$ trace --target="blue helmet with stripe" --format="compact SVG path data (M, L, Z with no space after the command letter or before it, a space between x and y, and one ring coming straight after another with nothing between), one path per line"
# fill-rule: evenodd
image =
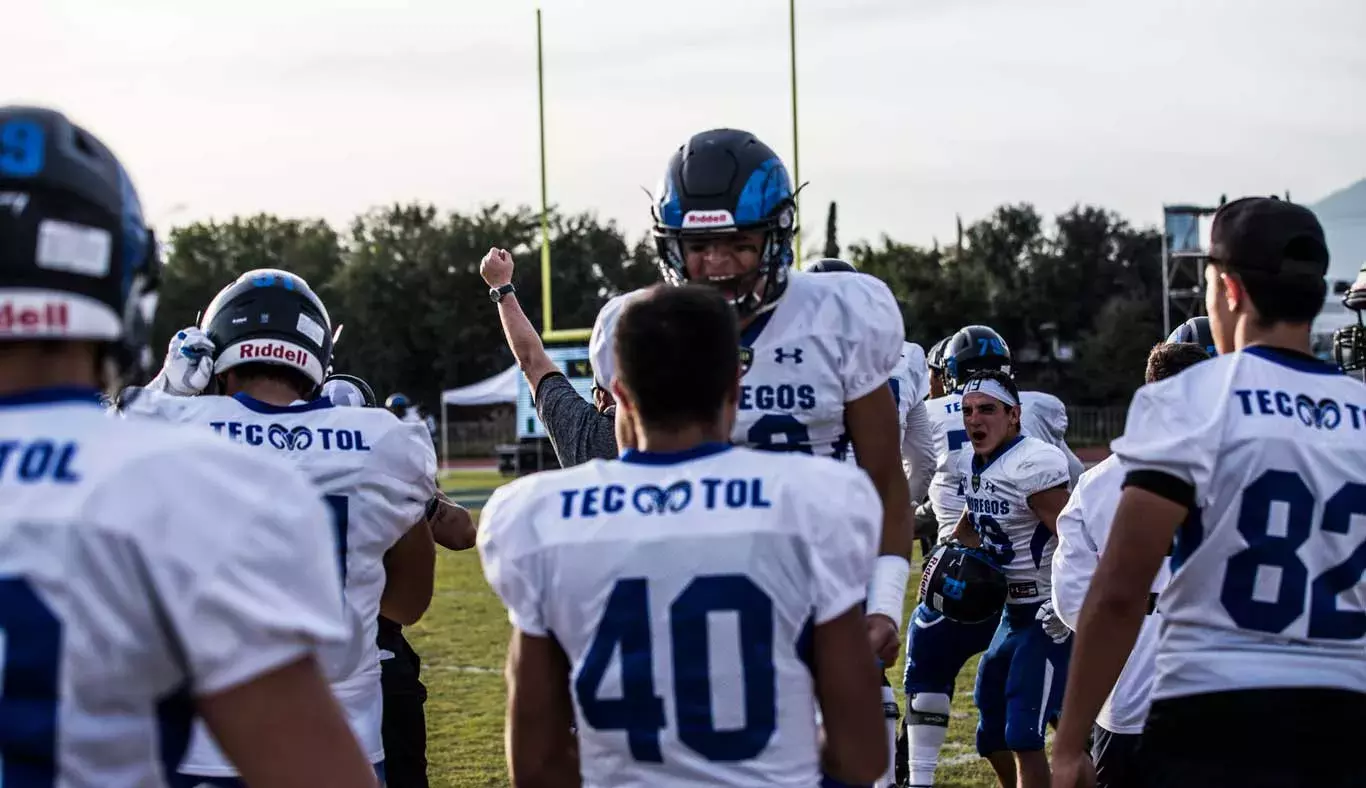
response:
M1181 343L1187 343L1196 344L1204 348L1212 357L1218 354L1213 338L1208 316L1198 316L1189 319L1173 330L1166 340L1166 344Z
M654 205L654 229L661 271L666 281L676 285L689 281L684 250L688 238L713 237L729 233L759 231L764 237L758 269L740 282L730 281L733 304L741 315L754 313L774 302L786 286L788 270L793 261L792 241L795 230L795 193L787 170L774 151L747 131L717 129L696 134L671 157ZM765 283L762 288L757 287L761 278Z

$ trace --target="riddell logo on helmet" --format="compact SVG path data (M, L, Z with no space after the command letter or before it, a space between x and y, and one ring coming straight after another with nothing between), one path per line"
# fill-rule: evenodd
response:
M686 213L683 219L683 227L688 228L695 227L726 226L734 224L734 218L728 210L694 210Z
M68 304L61 302L55 302L19 304L8 302L0 302L0 333L9 334L43 333L55 331L65 332L69 327Z
M275 360L306 367L308 357L304 351L290 348L282 344L273 343L253 344L247 343L240 346L239 355L240 360Z

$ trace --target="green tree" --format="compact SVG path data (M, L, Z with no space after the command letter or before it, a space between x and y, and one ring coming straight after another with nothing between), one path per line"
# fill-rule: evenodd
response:
M172 334L185 326L193 324L218 291L247 271L259 268L280 268L299 274L321 295L342 264L342 252L338 235L322 220L283 219L263 213L254 216L235 218L225 223L196 223L176 228L170 233L168 262L164 271L153 334L153 353L160 358Z

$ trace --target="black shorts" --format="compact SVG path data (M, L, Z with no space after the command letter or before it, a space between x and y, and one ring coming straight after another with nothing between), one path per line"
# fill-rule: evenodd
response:
M1124 734L1112 732L1098 725L1094 725L1091 753L1097 776L1097 788L1137 788L1141 785L1136 758L1136 750L1142 737L1138 734Z
M385 752L386 788L427 788L426 730L424 705L427 695L426 689L420 680L420 659L405 639L400 626L381 617L377 642L379 648L393 653L394 657L382 661L382 685L384 706L382 726L382 735Z
M1283 688L1221 692L1154 701L1138 748L1145 788L1172 788L1190 786L1205 788L1356 788L1366 785L1366 761L1356 756L1366 724L1366 694L1323 688Z

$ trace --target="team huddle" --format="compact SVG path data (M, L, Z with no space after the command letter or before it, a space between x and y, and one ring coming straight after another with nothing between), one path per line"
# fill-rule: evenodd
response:
M1018 388L1007 341L989 326L967 325L926 351L907 341L902 310L885 284L836 259L794 270L795 192L782 161L750 133L720 129L695 135L671 158L653 210L662 284L611 299L598 317L591 363L614 410L618 457L532 475L500 487L483 510L476 542L486 579L508 610L506 757L514 786L933 786L958 676L976 654L976 748L1004 786L1345 786L1366 784L1366 769L1343 755L1366 720L1366 561L1360 526L1366 525L1366 386L1306 352L1329 261L1321 227L1305 208L1268 198L1237 199L1216 214L1206 275L1206 311L1154 348L1112 457L1088 471L1066 444L1067 410L1055 396ZM0 786L416 786L381 673L394 660L384 630L418 620L431 602L434 543L466 547L473 536L442 536L457 509L439 495L431 434L376 407L365 383L331 369L337 328L306 281L282 269L255 270L224 286L197 324L177 333L151 382L147 338L160 261L125 169L95 137L52 111L18 107L0 111ZM915 610L904 610L917 540L922 554ZM885 674L904 655L904 700ZM1270 745L1324 757L1268 758Z

